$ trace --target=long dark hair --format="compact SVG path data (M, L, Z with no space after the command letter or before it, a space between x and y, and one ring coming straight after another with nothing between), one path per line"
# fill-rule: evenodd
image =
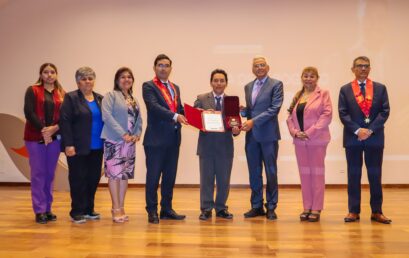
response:
M51 66L55 71L58 76L58 71L56 66L52 63L45 63L41 65L39 71L39 77L35 84L36 85L43 85L42 77L42 73L46 67ZM58 80L58 78L57 78L54 83L54 89L57 89L61 97L63 98L65 94L65 91L64 91L62 86Z
M304 85L302 85L302 87L295 95L291 103L289 108L287 110L291 115L293 111L293 110L300 98L304 92ZM312 73L317 76L318 79L319 77L319 76L317 68L310 66L309 67L305 67L302 72L301 77L306 73Z
M114 90L117 91L122 91L119 85L119 79L121 75L125 72L127 72L131 75L133 82L131 87L128 91L128 94L132 97L133 90L134 76L130 68L126 67L122 67L118 69L115 75L114 82Z

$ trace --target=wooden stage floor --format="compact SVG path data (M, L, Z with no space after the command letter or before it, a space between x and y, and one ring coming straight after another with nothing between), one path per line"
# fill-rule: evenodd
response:
M56 192L54 196L54 211L58 217L58 221L42 225L36 224L32 213L29 187L16 187L2 186L0 190L0 202L2 207L0 213L0 257L180 257L295 257L409 257L409 188L384 188L384 213L393 220L393 224L386 225L370 222L370 215L368 189L363 189L362 195L363 201L360 223L345 224L342 219L347 212L347 198L346 189L327 189L324 209L320 223L299 222L298 214L302 211L300 189L279 189L278 221L266 221L265 218L244 219L243 214L249 207L249 197L250 193L248 189L231 189L229 202L230 210L234 215L234 220L213 219L205 222L198 220L199 210L199 188L175 188L174 209L187 215L186 221L163 221L158 225L148 224L144 206L144 188L129 188L126 208L131 220L124 224L113 224L110 215L110 197L107 187L100 187L96 197L96 210L102 214L101 221L90 221L85 224L77 225L70 222L68 214L70 205L69 192Z

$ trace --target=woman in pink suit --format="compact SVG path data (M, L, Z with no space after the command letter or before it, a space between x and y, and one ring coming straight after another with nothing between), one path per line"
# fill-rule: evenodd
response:
M289 109L289 116L287 120L288 129L293 138L301 182L304 211L300 215L300 221L318 222L320 218L320 213L323 207L325 184L325 158L327 146L330 140L329 124L332 118L332 106L329 91L320 89L317 85L319 77L317 69L313 67L305 67L301 76L303 86L301 90L295 94Z

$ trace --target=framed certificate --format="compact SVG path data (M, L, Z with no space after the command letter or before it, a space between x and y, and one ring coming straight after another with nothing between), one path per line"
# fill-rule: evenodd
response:
M204 131L209 132L225 132L223 119L222 117L222 113L219 111L203 111L202 114L203 127Z

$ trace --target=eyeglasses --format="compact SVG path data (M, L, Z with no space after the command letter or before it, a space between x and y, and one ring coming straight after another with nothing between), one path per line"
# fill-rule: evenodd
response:
M162 68L170 68L170 64L157 64L157 67Z
M371 66L368 64L359 64L354 66L357 68L362 69L364 68L367 69Z
M256 68L263 68L267 66L267 64L265 63L262 63L258 64L254 64L253 67Z

